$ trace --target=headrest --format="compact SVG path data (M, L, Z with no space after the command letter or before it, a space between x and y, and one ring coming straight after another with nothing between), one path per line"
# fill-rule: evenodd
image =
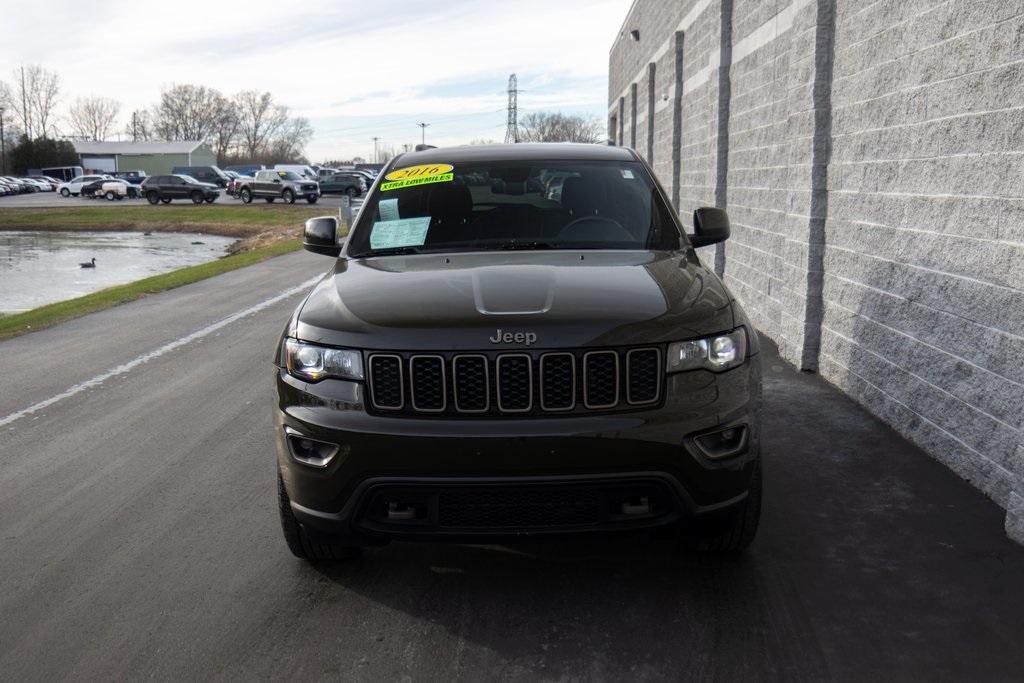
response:
M473 203L469 187L461 184L446 183L437 185L431 189L428 201L428 213L435 219L442 219L450 217L464 218L472 213Z

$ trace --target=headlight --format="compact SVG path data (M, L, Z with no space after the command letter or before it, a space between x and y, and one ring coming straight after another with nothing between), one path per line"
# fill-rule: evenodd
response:
M357 380L364 379L361 353L356 350L327 348L288 338L285 343L285 359L289 374L312 383L328 377Z
M702 339L671 343L668 348L667 372L673 372L703 368L717 372L723 371L740 365L746 359L747 343L745 328L741 327L732 332Z

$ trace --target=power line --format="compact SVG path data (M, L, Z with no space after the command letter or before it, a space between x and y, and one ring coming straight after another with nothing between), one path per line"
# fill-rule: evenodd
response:
M506 133L504 143L519 143L519 135L517 121L518 110L517 99L518 91L516 74L512 73L509 77L508 84L508 95L507 116Z

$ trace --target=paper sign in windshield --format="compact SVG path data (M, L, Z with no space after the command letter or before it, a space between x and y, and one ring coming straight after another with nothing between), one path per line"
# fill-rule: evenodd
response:
M384 181L380 186L380 191L385 191L432 183L453 181L453 166L449 164L438 163L436 164L424 164L398 169L387 174Z
M420 246L424 244L431 218L427 216L388 221L375 222L370 235L370 249L384 249L408 246Z

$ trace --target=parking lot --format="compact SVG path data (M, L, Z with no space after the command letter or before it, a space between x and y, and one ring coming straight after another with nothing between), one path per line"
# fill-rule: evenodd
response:
M144 206L148 205L145 199L127 199L119 201L108 201L102 198L98 199L77 197L73 196L65 198L54 192L37 192L33 193L0 197L0 208L65 208L79 206ZM341 206L342 196L322 196L316 205L337 208ZM220 198L212 205L245 206L241 201L222 192ZM299 200L292 206L301 207L306 207L310 206L305 200ZM358 198L353 203L353 207L358 207L363 199ZM254 207L265 204L261 199L253 202ZM174 203L191 204L189 200L179 200ZM284 202L275 201L274 205L287 206Z

